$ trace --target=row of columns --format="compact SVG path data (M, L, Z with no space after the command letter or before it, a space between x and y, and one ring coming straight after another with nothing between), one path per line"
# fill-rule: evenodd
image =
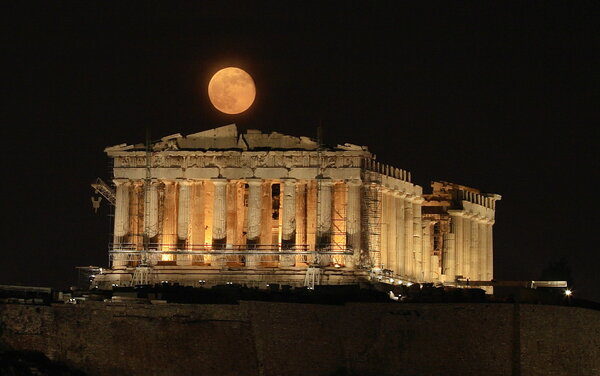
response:
M263 216L263 190L264 180L253 178L244 180L248 184L247 199L247 220L246 237L248 248L252 250L252 245L260 244L264 229ZM283 249L292 249L296 242L297 218L296 207L297 179L281 179L282 191L279 196L282 202L281 240ZM212 197L212 247L225 248L227 241L227 179L210 179L213 186ZM330 244L332 229L332 192L333 182L329 179L319 179L317 185L316 226L316 238L317 248ZM346 239L346 244L357 253L360 246L360 189L361 185L359 181L348 181ZM114 228L115 244L129 232L130 217L138 214L130 213L129 193L133 183L123 179L116 179L116 203ZM177 207L169 215L176 215L176 233L177 239L185 241L188 237L190 218L191 191L190 193L191 180L177 181ZM149 239L159 234L159 196L156 183L152 183L146 188L143 220L145 230ZM280 266L290 266L294 264L294 255L281 255ZM247 259L247 266L256 265L256 257L252 256ZM356 257L346 257L347 264L354 265ZM308 208L304 208L302 221L306 224ZM330 258L326 256L320 261L324 265L329 264ZM166 184L173 185L174 181L167 181ZM166 202L161 203L166 207Z
M452 210L449 213L451 217L451 232L446 235L443 259L443 272L447 281L454 281L457 275L475 281L488 281L493 279L493 249L492 228L494 221L486 218L462 211Z
M394 271L393 273L409 280L418 281L429 280L431 267L430 262L430 252L423 248L423 231L421 209L423 199L406 193L388 189L384 189L382 195L381 246L381 261L383 268Z
M429 223L422 223L421 210L422 199L392 190L385 189L382 196L381 241L381 262L386 269L390 269L396 274L418 282L438 279L438 257L432 254L430 239ZM452 230L444 235L441 273L445 281L450 282L459 276L473 280L491 280L493 276L493 248L492 229L493 221L462 211L450 210ZM297 193L301 192L295 179L281 179L283 189L281 193L282 207L281 240L283 250L292 248L296 241L297 223L305 225L308 220L309 205L303 208L297 205ZM345 181L347 188L345 232L347 248L355 250L354 256L345 258L346 266L351 267L359 264L361 239L361 195L362 184L360 180ZM314 225L316 230L316 247L331 243L332 221L332 180L322 179L316 186L317 201L312 208L317 211ZM260 244L263 233L263 179L245 179L248 185L247 206L247 240L248 248L255 244ZM211 179L214 189L210 198L212 202L212 242L214 247L224 247L227 240L227 179ZM114 230L115 243L130 231L129 211L131 182L116 180L116 202ZM177 239L187 240L190 220L190 181L178 181L178 190L176 227ZM151 184L147 189L144 208L144 226L150 239L158 234L159 202L156 184ZM294 256L280 255L280 266L290 266L294 264ZM246 266L255 266L258 261L258 256L249 256L246 260ZM331 258L325 255L320 260L322 265L328 265Z

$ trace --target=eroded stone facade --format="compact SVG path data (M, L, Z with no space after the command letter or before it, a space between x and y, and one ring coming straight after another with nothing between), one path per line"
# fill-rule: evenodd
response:
M308 267L319 267L321 283L337 284L354 283L376 275L392 281L453 283L459 277L489 281L493 276L492 226L497 195L486 195L474 189L449 183L433 183L434 193L425 196L421 187L412 183L409 171L379 163L366 147L349 144L325 147L306 137L297 137L251 130L239 135L235 124L185 136L178 134L168 136L148 146L123 144L106 148L107 155L114 160L115 206L113 243L111 247L111 268L95 279L100 286L131 283L135 269L141 265L149 265L153 282L167 281L193 285L231 282L249 284L280 283L303 285Z

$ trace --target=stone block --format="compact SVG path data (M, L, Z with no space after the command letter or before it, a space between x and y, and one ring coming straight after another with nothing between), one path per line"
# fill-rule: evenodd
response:
M205 168L189 168L185 170L184 177L188 179L209 179L218 177L219 173L219 169L216 167L209 167Z
M289 171L285 168L256 168L254 172L254 176L257 178L268 179L277 179L289 177L288 175Z

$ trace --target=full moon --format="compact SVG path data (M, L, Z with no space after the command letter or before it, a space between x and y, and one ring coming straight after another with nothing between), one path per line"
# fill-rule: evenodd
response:
M241 69L234 67L227 67L216 72L211 79L208 86L208 94L211 102L215 108L224 113L229 114L238 114L247 110L253 104L256 94L256 88L253 79L248 73Z

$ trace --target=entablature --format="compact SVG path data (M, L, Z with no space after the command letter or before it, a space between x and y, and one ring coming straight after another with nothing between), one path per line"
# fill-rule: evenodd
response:
M188 169L178 168L150 168L150 175L152 179L162 179L166 180L185 179L197 180L223 178L228 179L245 179L249 178L268 179L281 179L288 178L312 180L320 178L327 178L337 180L352 180L361 178L361 168L328 168L324 169L316 168L291 168L265 167L251 168L247 167L239 168L227 168L211 167L197 168L193 167ZM114 174L115 178L122 178L134 180L141 180L146 178L146 168L114 168Z
M255 168L262 167L271 168L276 167L291 168L295 167L340 168L357 168L364 165L363 159L373 158L369 152L355 151L322 152L310 151L178 151L166 151L164 152L153 152L151 156L150 167L155 168L203 168L207 167L230 168ZM114 158L114 168L146 168L146 152L141 151L119 152L108 152L109 157Z

